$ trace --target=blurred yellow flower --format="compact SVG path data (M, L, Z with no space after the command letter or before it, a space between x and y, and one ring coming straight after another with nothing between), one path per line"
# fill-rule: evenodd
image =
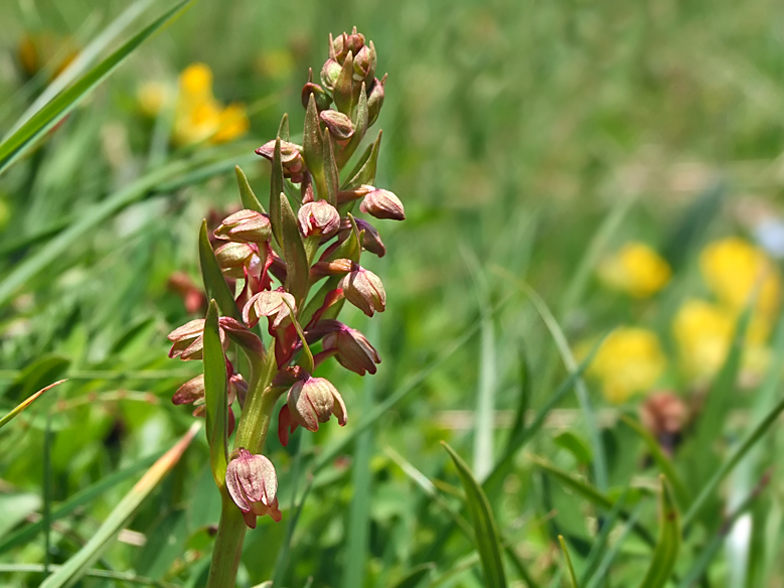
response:
M685 371L691 376L697 379L706 379L712 377L724 362L732 340L735 326L735 316L726 309L705 301L690 298L681 306L674 319L672 330Z
M648 246L639 242L628 242L619 251L600 264L598 270L599 277L607 286L627 293L636 298L647 298L662 289L668 282L671 276L670 267L658 253Z
M666 358L655 333L647 329L632 327L621 327L610 333L598 349L589 370L601 382L604 396L612 403L622 403L636 393L646 393L650 391L666 368Z
M780 296L780 282L778 273L774 265L761 250L740 238L730 237L709 244L700 254L700 268L706 283L720 301L736 311L742 311L748 304L753 294L757 292L756 310L762 313L766 318L771 318L778 308Z
M244 105L237 103L225 107L214 98L212 91L213 78L211 69L204 64L198 63L189 66L181 73L179 81L179 94L174 123L174 140L176 144L187 145L207 141L214 144L230 141L247 132L249 124Z

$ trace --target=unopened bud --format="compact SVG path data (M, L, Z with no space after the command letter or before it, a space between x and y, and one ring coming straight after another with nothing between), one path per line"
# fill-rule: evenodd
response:
M387 190L381 189L376 189L365 196L360 206L360 211L380 219L405 220L405 211L402 203L395 194Z
M311 235L329 237L335 234L340 227L340 216L338 210L323 199L315 202L309 202L302 205L298 212L298 220L302 234L306 237L313 236Z
M269 240L271 233L271 224L268 217L254 210L245 209L237 212L225 218L220 226L214 231L214 235L217 239L228 240L236 242L253 243L261 243Z
M301 181L301 177L306 168L302 154L303 148L296 144L285 141L281 141L281 161L284 171L284 176L292 179L292 181ZM276 141L273 140L266 143L257 149L255 153L271 161L273 160Z
M650 395L640 407L640 414L643 425L652 433L667 454L671 455L678 444L689 417L689 412L685 402L677 395L671 392L657 392Z
M346 408L342 398L335 387L325 378L312 377L306 374L304 379L300 379L290 388L287 398L287 405L292 417L297 424L313 432L317 431L320 423L326 423L334 413L340 426L344 426L347 421Z
M354 126L351 120L346 114L333 110L325 110L319 113L320 120L324 123L332 136L337 141L347 141L354 133Z
M377 370L376 365L381 362L377 352L364 335L359 331L351 328L336 320L326 319L321 321L316 325L315 330L323 329L328 331L322 342L324 350L336 350L336 360L346 368L362 376L367 372L375 374Z
M355 219L357 226L361 233L361 244L364 249L380 257L384 257L386 250L378 232L373 225L361 219Z
M333 59L328 59L323 66L320 74L320 78L323 85L329 92L333 92L342 68L340 63Z
M338 204L341 204L362 198L371 192L376 190L375 186L364 184L349 190L338 191L337 200Z
M263 353L264 348L260 338L241 323L232 317L221 317L219 320L220 327L224 330L231 340L246 350L258 354Z
M315 277L332 276L337 276L344 275L352 271L356 264L354 264L351 260L342 258L327 262L320 261L314 264L311 269L311 275Z
M376 51L372 42L364 46L354 54L353 64L354 72L354 79L357 81L364 81L367 83L374 79L377 59Z
M256 325L262 316L267 317L270 322L270 329L276 329L282 326L287 326L291 321L291 309L296 310L296 305L294 296L282 289L271 291L263 291L256 294L249 299L243 310L243 321L251 328Z
M282 518L278 505L278 501L276 496L278 484L275 470L273 465L269 459L262 455L255 455L243 448L239 448L237 457L229 462L226 471L226 487L231 498L241 511L247 525L251 528L256 528L256 516L263 516L269 514L274 521L279 522Z
M385 92L384 88L386 83L387 75L385 74L383 78L380 80L376 78L368 94L368 113L369 117L368 122L368 127L372 126L377 120L384 101Z
M221 268L226 276L238 279L245 277L245 269L249 268L253 262L257 260L258 256L255 249L249 243L229 242L222 245L215 250L215 254L218 264Z
M198 360L202 359L203 346L203 334L205 319L195 319L172 331L167 337L173 344L169 353L169 357L174 358L179 357L183 360ZM228 348L229 342L223 329L219 327L219 335L224 351Z
M204 379L204 375L202 374L181 385L172 397L172 401L173 405L191 404L203 401L205 394Z
M386 294L381 280L373 273L354 263L354 269L342 278L338 286L342 290L345 297L348 301L361 310L368 316L373 316L374 312L384 312L386 301Z
M318 111L326 110L330 107L332 100L322 86L312 82L307 82L303 87L301 96L303 107L307 109L310 95L313 94L315 99L316 106Z

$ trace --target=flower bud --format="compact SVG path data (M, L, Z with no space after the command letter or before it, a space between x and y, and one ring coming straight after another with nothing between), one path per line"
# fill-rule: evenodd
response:
M355 265L350 259L341 258L329 262L321 261L314 264L311 269L311 275L316 277L331 276L337 276L344 275L352 271Z
M306 238L312 235L330 237L336 233L340 227L340 216L337 209L324 200L320 200L303 204L298 213L298 218L301 232Z
M277 522L281 521L282 516L279 510L276 496L278 484L274 467L270 460L262 455L255 455L243 448L239 448L237 457L228 463L226 473L226 487L231 498L241 511L247 525L251 528L256 528L256 517L268 514Z
M204 399L205 394L204 379L204 375L202 374L181 385L172 397L172 401L173 405L192 404Z
M281 141L281 161L284 171L284 176L292 179L292 181L301 181L301 176L305 169L305 163L302 155L303 147L287 141ZM276 141L273 140L266 143L257 149L255 153L271 161L273 160Z
M226 276L238 279L245 278L245 269L251 266L254 261L254 256L258 259L255 249L247 243L229 242L220 246L215 250L215 254L218 264L221 268Z
M354 126L351 120L346 114L333 110L325 110L319 113L320 120L324 123L332 136L337 141L347 141L354 133Z
M405 211L402 203L395 194L387 190L381 189L376 189L365 196L360 206L360 211L380 219L405 220Z
M231 340L248 351L258 354L263 353L264 348L260 338L241 323L232 317L220 317L219 322L220 327L224 330Z
M262 316L267 317L270 321L270 329L276 329L282 326L287 326L291 321L291 312L289 307L296 311L296 305L294 296L282 289L271 291L263 291L256 294L249 299L243 310L243 321L251 328L256 325Z
M380 257L384 257L386 250L378 232L370 223L361 219L355 219L357 226L361 233L361 244L364 249Z
M324 337L322 343L325 351L336 350L336 358L342 366L362 376L367 372L374 375L377 370L376 365L381 361L377 352L362 333L336 320L326 319L321 321L316 325L316 329L323 328L329 331Z
M332 100L323 87L310 81L303 86L301 94L302 103L304 108L307 109L310 95L313 94L315 99L316 107L319 112L328 109L332 102Z
M381 80L375 79L373 84L368 94L368 113L369 117L368 122L368 127L372 126L376 121L384 101L385 92L384 91L387 76L386 73Z
M353 201L359 199L376 190L374 186L366 184L363 184L359 186L348 190L339 191L337 195L337 201L339 205L344 203Z
M344 426L347 421L346 408L342 398L335 387L325 378L313 377L305 374L305 379L300 379L290 388L287 398L287 405L293 419L297 424L313 432L317 431L320 423L326 423L334 413L340 426Z
M354 269L342 278L338 285L347 300L361 310L368 316L373 316L374 312L381 312L385 310L386 294L380 279L373 273L354 263Z
M203 345L203 334L205 319L195 319L176 329L168 335L168 339L173 343L169 353L170 358L180 357L183 360L198 360L202 359ZM219 335L224 351L228 348L229 342L223 329L219 327Z
M258 243L268 241L271 234L271 224L268 217L256 211L245 209L237 212L225 218L220 226L213 233L217 239L228 240L236 242L249 243Z
M330 59L325 62L320 74L320 78L323 85L329 92L333 92L342 68L340 64L336 60Z
M355 26L350 34L343 33L332 41L330 54L341 64L346 57L349 51L355 55L365 46L365 36L358 32Z
M359 82L364 81L368 84L374 77L376 67L377 57L375 48L371 40L370 44L364 46L355 53L353 53L354 57L353 61L354 75L354 79Z

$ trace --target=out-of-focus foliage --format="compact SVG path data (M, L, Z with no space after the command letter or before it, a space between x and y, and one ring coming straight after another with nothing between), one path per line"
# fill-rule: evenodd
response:
M0 585L40 586L45 567L66 564L116 513L144 472L185 434L195 418L170 397L199 367L167 360L167 331L206 312L198 268L198 227L240 207L233 167L240 163L258 194L269 185L269 165L252 151L275 136L283 111L302 128L301 87L323 60L327 36L357 26L377 45L380 73L388 72L379 177L406 204L407 223L379 226L390 254L369 267L384 275L389 309L369 324L360 312L347 311L384 358L376 375L362 378L326 363L321 369L353 408L348 425L293 435L289 446L268 445L279 476L281 524L266 518L248 536L238 582L248 587L274 578L277 586L386 586L487 586L460 477L438 440L446 440L472 469L494 513L506 579L538 587L570 582L557 541L563 535L579 586L638 586L652 563L675 553L671 581L678 586L706 577L716 585L763 586L784 575L777 549L783 539L780 471L770 470L782 448L777 424L784 332L779 325L784 227L782 204L784 6L771 0L632 3L546 3L474 0L299 2L197 0L184 14L137 48L61 122L0 178L0 416L59 378L69 381L46 392L0 431ZM85 72L173 5L138 1L85 2L0 2L0 132L10 132L58 73ZM80 586L119 585L128 578L153 586L203 585L220 507L202 431L79 582ZM595 354L584 374L570 377L547 326L516 280L522 280L542 295L579 362ZM564 381L568 392L553 408L548 403ZM681 530L661 515L678 508ZM660 473L673 493L660 500ZM589 403L578 403L574 386L588 391ZM596 475L596 463L606 464L606 481Z

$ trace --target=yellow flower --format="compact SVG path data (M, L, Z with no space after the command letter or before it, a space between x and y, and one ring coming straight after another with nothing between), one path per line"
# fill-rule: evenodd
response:
M742 311L748 304L755 291L757 292L756 310L762 313L765 317L770 318L778 308L780 296L780 286L778 273L774 265L762 251L744 240L736 237L730 237L710 244L700 254L700 268L707 284L721 302L729 306L736 311Z
M250 126L244 107L240 104L233 104L225 108L214 97L212 91L213 72L204 64L197 63L189 66L181 73L179 83L179 95L174 124L174 140L176 144L185 145L203 142L220 143L232 140L244 134Z
M604 396L612 403L622 403L634 394L649 392L666 368L666 360L658 339L655 333L647 329L631 327L621 327L610 333L601 345L588 371L599 379L602 385Z
M683 304L676 315L672 329L685 372L693 379L704 382L711 379L723 365L729 352L737 326L738 314L731 308L696 299L690 299ZM752 318L746 333L741 368L744 379L754 379L766 372L769 356L769 351L764 344L767 334L767 327Z
M214 143L221 143L230 141L246 133L249 128L249 122L244 105L237 103L229 105L221 112L218 131L212 136L211 141Z
M697 379L706 379L712 377L724 362L732 340L735 326L735 318L732 313L714 304L702 300L690 299L682 305L675 317L672 329L685 370L691 376Z
M666 261L647 245L637 242L630 242L625 245L614 255L603 262L598 269L599 277L607 286L627 293L637 298L647 298L662 289L668 282L671 276L671 270Z

